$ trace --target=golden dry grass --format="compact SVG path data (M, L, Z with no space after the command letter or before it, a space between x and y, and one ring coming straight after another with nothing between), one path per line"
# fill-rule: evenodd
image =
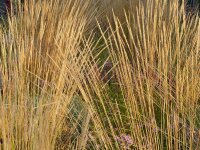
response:
M53 149L144 149L157 150L161 149L195 149L199 148L200 109L199 105L200 95L200 60L199 56L200 44L200 21L198 15L186 15L184 5L179 5L178 0L168 3L166 1L150 0L146 3L138 3L138 1L128 1L124 3L120 1L101 1L95 2L91 0L42 0L36 1L30 0L24 4L23 12L20 7L17 14L8 19L7 24L0 27L0 64L2 85L0 99L0 149L6 150L15 149L35 150L40 149L48 150ZM104 69L108 61L113 65L106 72L113 77L110 81L102 79L102 75L107 76ZM106 14L108 18L102 18L102 14ZM107 54L102 57L102 53Z

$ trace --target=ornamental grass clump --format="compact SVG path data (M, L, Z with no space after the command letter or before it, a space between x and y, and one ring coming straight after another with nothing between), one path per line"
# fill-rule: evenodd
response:
M63 129L66 129L69 133L71 129L62 127L68 112L68 106L77 90L77 84L82 79L81 75L84 68L83 64L89 60L89 53L85 46L80 47L81 42L90 43L89 40L84 40L83 35L87 28L93 15L93 7L90 7L90 1L73 1L51 0L35 1L31 0L24 3L23 10L19 9L18 13L7 20L7 26L1 26L0 49L0 63L1 79L2 83L0 99L0 149L54 149L56 146L56 141ZM13 39L8 41L8 34Z
M0 98L0 149L99 149L150 149L154 150L165 149L195 149L199 147L200 136L199 132L200 126L200 109L199 105L200 93L199 51L200 47L200 24L198 14L187 15L185 7L179 0L167 1L150 0L141 2L135 1L129 1L122 5L120 0L113 5L108 6L114 9L102 9L108 1L78 0L74 1L70 0L40 0L36 1L31 0L24 3L23 8L19 5L18 11L7 20L8 27L0 26L0 67L2 84ZM104 13L108 15L107 20L100 15Z
M137 10L136 14L130 11L126 14L126 23L122 22L114 15L115 24L111 22L107 32L100 29L110 55L110 58L115 67L114 70L118 80L118 85L123 99L115 99L115 107L111 106L104 111L108 113L113 109L111 117L106 116L108 120L115 123L110 125L110 129L118 128L113 134L119 135L124 133L129 134L133 141L134 145L129 148L142 149L193 149L198 147L199 135L199 94L200 89L199 58L199 46L200 28L198 15L186 16L184 5L180 5L178 1L167 3L167 1L156 1L150 0L147 5L140 5ZM103 105L109 105L106 103L113 103L106 100ZM122 103L124 108L120 110ZM118 110L119 116L115 111Z

